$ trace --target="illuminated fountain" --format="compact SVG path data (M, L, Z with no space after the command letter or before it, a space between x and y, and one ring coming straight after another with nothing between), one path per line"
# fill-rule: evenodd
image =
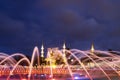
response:
M53 80L57 79L66 80L69 78L71 78L68 80L85 80L83 79L91 80L95 79L95 80L99 79L114 80L120 80L120 56L117 54L115 53L120 53L120 52L114 51L104 51L96 50L95 51L94 46L92 43L91 50L81 51L83 50L73 49L68 50L67 51L66 46L64 42L63 49L59 50L58 48L48 48L46 59L44 56L44 47L42 44L41 49L41 53L40 55L38 47L35 47L33 51L33 53L31 59L28 59L25 55L21 53L17 53L10 55L4 53L0 53L0 80L3 79L12 80L16 79L27 80L41 79L46 80ZM80 76L74 76L74 74L78 74ZM16 57L19 57L18 61L17 59L16 61Z

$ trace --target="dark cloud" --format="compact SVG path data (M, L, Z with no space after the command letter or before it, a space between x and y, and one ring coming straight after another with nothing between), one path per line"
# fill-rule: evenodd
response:
M20 0L16 1L10 0L1 0L0 3L0 50L2 51L6 51L11 52L9 53L22 51L25 53L31 53L33 48L36 44L40 49L41 43L43 40L46 47L52 47L57 46L61 47L64 40L66 40L67 43L69 47L74 48L85 49L89 49L90 44L94 41L96 46L97 46L97 49L101 49L105 50L109 48L111 48L115 50L119 50L120 44L119 45L120 36L119 38L120 32L120 13L119 9L120 7L119 5L120 1L116 0L117 1L111 0L58 0L60 1L52 0L33 0L35 1L29 0Z
M2 12L0 15L0 23L1 25L0 30L7 33L9 32L10 33L14 33L24 30L25 26L24 28L24 23L23 22L18 20L14 20L8 16L3 14Z

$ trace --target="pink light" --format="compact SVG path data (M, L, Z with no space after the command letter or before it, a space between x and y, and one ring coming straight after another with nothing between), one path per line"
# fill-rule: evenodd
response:
M86 74L85 77L88 77Z
M52 76L53 75L48 76L51 78Z

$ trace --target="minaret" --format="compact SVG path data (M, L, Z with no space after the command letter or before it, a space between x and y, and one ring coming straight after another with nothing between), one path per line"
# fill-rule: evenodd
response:
M65 55L66 46L64 42L63 47L63 52Z
M94 48L94 44L92 42L91 49L91 53L93 54L95 50Z
M66 53L65 55L66 46L64 42L63 47L63 55L64 61L66 64Z
M41 50L41 57L44 58L44 47L42 43Z

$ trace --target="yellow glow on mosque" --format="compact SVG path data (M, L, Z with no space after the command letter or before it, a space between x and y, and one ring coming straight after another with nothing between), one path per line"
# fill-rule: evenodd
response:
M52 68L56 68L56 65L54 64L52 64Z

